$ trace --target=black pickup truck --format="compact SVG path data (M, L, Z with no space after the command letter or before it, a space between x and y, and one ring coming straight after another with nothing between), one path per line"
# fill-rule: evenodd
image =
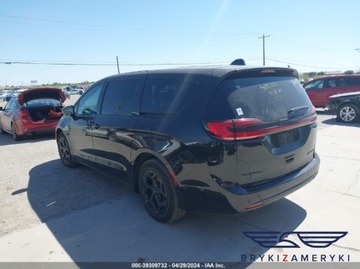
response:
M337 115L337 120L348 123L358 122L360 119L360 91L354 92L334 95L329 97L328 106L329 112Z

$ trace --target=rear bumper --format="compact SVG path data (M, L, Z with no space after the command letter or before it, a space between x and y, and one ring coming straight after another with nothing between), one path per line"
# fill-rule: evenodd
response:
M235 213L244 212L259 208L276 201L286 196L302 187L314 179L318 172L320 165L320 158L316 153L313 160L303 168L286 176L260 186L249 189L245 189L240 186L225 187L218 185L213 185L209 188L205 189L192 188L186 187L182 188L178 188L181 206L185 210L190 211L216 213Z
M57 121L51 121L49 122L22 122L21 126L16 126L18 127L17 130L19 135L28 135L37 134L50 133L54 133L57 125Z

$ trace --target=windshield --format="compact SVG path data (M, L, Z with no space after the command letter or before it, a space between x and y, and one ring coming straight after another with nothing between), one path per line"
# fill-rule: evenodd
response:
M286 119L292 116L293 112L302 112L302 115L307 113L310 109L312 105L299 80L293 77L270 77L234 78L223 81L219 86L221 93L226 99L231 108L234 118L256 118L266 123L275 122Z

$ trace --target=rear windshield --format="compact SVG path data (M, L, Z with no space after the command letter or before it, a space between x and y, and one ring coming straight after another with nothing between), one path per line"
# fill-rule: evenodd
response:
M233 113L233 118L256 118L266 123L275 122L289 118L290 111L300 108L304 108L305 113L312 105L299 80L293 77L267 77L231 78L220 83L219 88L221 93L226 99Z

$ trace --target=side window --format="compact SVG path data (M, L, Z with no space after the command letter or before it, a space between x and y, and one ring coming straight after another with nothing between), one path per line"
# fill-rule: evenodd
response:
M360 86L360 78L347 78L346 81L346 86Z
M75 108L75 110L76 114L81 115L96 114L98 110L99 100L100 95L103 85L104 84L98 84L92 88L87 91L81 98L77 104Z
M10 105L10 110L12 110L16 108L18 104L17 99L12 99L12 103Z
M13 109L15 107L14 104L14 100L13 99L9 99L11 100L5 105L4 110L7 111Z
M338 79L337 80L337 87L341 87L348 86L348 82L346 81L349 79L340 78Z
M123 79L109 82L104 95L103 103L101 111L101 114L106 115L129 115L133 112L139 112L140 108L140 104L141 92L143 84L143 80L134 78L132 79Z
M324 85L324 80L322 79L320 80L314 81L305 86L305 88L306 90L311 89L322 89Z
M325 81L324 88L335 88L337 85L337 79L328 79Z
M142 99L141 106L141 113L162 114L176 114L183 108L187 101L191 98L192 94L196 91L200 84L200 82L184 78L184 79L179 78L173 79L167 78L163 79L152 78L154 79L148 79L145 87Z

